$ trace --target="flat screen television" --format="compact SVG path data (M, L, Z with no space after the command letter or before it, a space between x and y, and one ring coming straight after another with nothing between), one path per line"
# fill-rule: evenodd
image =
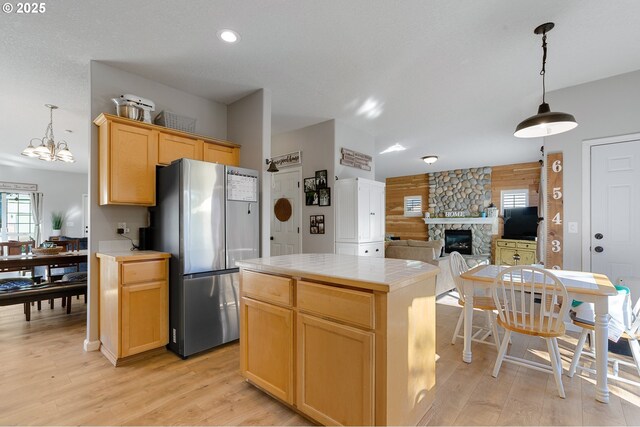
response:
M521 208L504 209L504 233L503 238L507 239L530 240L535 240L537 236L538 212L537 207L527 207Z

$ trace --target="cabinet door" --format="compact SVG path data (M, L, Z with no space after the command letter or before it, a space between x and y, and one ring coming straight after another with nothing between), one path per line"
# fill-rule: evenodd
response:
M203 157L204 161L218 163L233 166L239 166L239 148L235 147L230 147L209 143L204 143L204 152Z
M354 255L354 256L358 255L359 245L356 243L336 243L335 250L336 248L336 254L343 255Z
M511 266L515 265L515 261L514 261L513 257L517 251L515 249L507 248L499 248L496 262L500 265L506 265Z
M152 349L162 347L168 343L168 287L165 281L122 286L121 314L121 352L120 357L124 357Z
M527 265L534 264L535 262L535 251L530 250L530 249L525 250L521 248L518 252L521 258L520 263L522 265Z
M308 315L297 314L297 387L296 406L304 413L324 425L372 425L374 421L374 333L365 331Z
M370 242L371 240L372 221L371 200L371 185L362 181L358 181L357 204L358 202L358 221L357 225L358 229L358 238L359 242Z
M385 223L384 219L385 211L385 201L384 187L374 185L370 185L370 213L371 211L370 219L370 235L371 241L383 241L385 232Z
M160 133L158 145L158 163L166 165L177 159L184 158L199 160L203 160L203 141L195 139L182 137L170 134Z
M157 156L157 131L111 122L110 127L110 141L101 141L101 144L108 144L109 167L108 172L108 190L101 182L101 192L107 191L108 197L101 197L101 204L125 204L150 206L155 205L155 171Z
M294 402L293 375L293 310L284 308L243 297L241 301L241 329L240 333L241 359L241 372L248 379L276 397L290 404Z

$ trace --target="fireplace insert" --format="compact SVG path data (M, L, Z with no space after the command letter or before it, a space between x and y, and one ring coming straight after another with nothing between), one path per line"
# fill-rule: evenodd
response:
M445 253L450 253L456 251L461 254L472 255L472 230L445 230Z

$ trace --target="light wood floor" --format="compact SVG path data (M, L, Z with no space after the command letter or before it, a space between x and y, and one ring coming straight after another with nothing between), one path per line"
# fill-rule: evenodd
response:
M72 315L66 315L62 308L34 311L31 322L25 322L21 306L0 307L0 424L37 425L280 425L301 425L309 422L243 381L238 372L238 344L232 344L183 361L169 351L129 366L115 368L98 352L85 353L82 348L85 331L86 310L83 304L74 299ZM452 346L449 341L460 309L449 296L437 304L438 349L436 401L428 418L429 425L632 425L640 423L640 387L611 383L611 402L608 406L594 401L593 379L585 377L563 378L567 399L557 397L554 379L549 375L508 364L504 365L497 380L490 375L496 353L494 348L474 343L474 361L469 365L461 361L462 342ZM521 356L549 360L543 343L517 335L513 340L513 351ZM570 357L569 349L575 344L575 337L567 337L560 342L566 370ZM533 345L533 351L526 351L527 344Z

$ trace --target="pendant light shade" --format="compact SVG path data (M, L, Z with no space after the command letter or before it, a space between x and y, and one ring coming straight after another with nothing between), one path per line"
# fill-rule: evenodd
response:
M539 26L534 30L534 34L543 34L542 42L543 54L542 68L539 74L542 76L543 90L542 104L539 106L537 114L526 119L519 123L513 135L519 138L529 138L544 137L562 133L574 129L578 124L574 116L570 114L561 112L551 112L549 104L545 102L546 89L545 84L546 64L547 52L546 33L554 28L554 23L549 22Z
M573 115L567 113L557 112L551 112L548 104L544 103L539 106L537 114L522 121L517 127L514 136L521 138L528 138L543 137L562 133L574 129L578 125Z

